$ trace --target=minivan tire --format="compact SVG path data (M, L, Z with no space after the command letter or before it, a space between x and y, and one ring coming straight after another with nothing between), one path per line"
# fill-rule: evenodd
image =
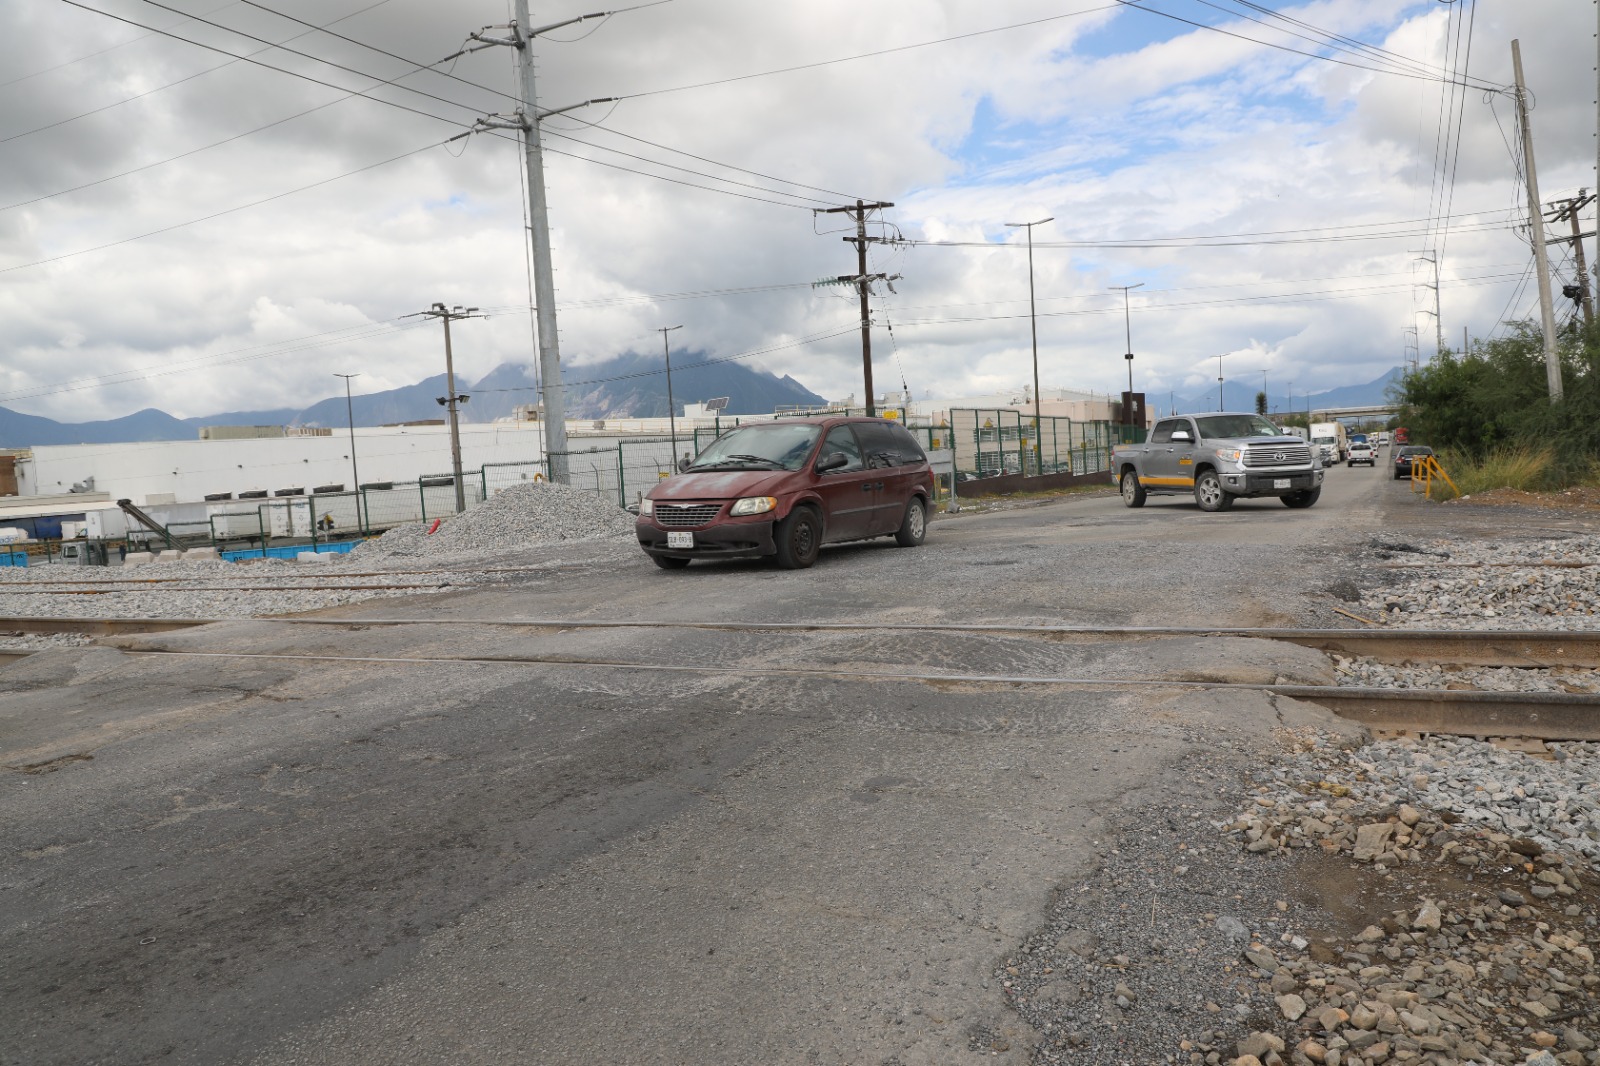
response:
M776 561L781 569L803 569L812 566L819 555L823 532L822 521L817 511L810 507L803 506L794 508L786 518L779 522L775 531Z
M913 496L907 507L903 520L895 536L896 543L902 547L915 547L921 545L925 539L927 514L925 501L919 496Z

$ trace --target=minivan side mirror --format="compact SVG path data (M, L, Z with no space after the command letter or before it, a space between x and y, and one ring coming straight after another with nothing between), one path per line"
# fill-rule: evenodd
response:
M845 467L849 462L848 457L842 452L832 452L820 458L816 464L815 469L818 474Z

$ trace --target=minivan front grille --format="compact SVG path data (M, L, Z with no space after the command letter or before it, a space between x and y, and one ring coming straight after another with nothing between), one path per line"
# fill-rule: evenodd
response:
M721 509L721 503L680 505L657 503L655 507L655 516L658 524L667 528L692 528L702 526L712 521L718 514Z
M1308 445L1302 443L1298 444L1255 446L1247 449L1244 465L1248 468L1294 466L1307 465L1311 460L1311 453Z

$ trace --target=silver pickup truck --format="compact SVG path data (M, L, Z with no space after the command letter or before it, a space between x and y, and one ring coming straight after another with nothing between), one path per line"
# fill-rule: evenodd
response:
M1156 422L1146 443L1117 445L1112 450L1111 473L1127 507L1143 507L1149 494L1192 494L1200 509L1212 512L1228 510L1236 498L1279 497L1289 508L1307 508L1319 499L1324 473L1320 463L1313 463L1310 446L1301 439L1286 435L1264 417L1243 412L1173 416Z

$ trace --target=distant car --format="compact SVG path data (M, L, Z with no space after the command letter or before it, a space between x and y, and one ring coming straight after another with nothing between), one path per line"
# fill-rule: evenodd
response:
M1346 465L1352 467L1358 463L1364 463L1375 468L1376 452L1372 445L1365 440L1360 440L1351 442L1349 458Z
M877 418L820 417L745 424L719 436L682 471L656 484L641 502L635 530L640 547L663 569L679 569L696 560L775 556L780 568L797 569L812 566L822 544L892 535L900 546L913 547L923 542L933 489L932 469L917 439L899 423Z
M1435 453L1429 446L1405 445L1396 447L1393 472L1394 479L1411 478L1413 464Z

